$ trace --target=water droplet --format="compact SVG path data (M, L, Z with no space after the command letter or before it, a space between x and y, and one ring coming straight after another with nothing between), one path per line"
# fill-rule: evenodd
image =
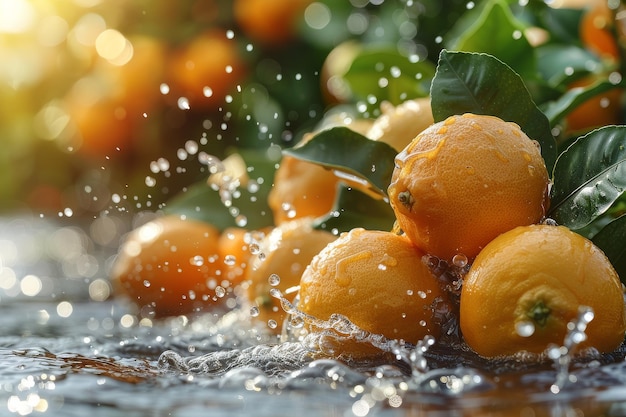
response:
M151 286L151 282L148 280L144 280L143 283L144 287L149 288Z
M161 94L165 95L169 94L170 90L169 84L163 83L161 85L160 83L159 89L161 93Z
M256 306L254 306L250 308L250 316L254 317L258 317L260 313L259 308Z
M304 325L304 320L302 317L298 316L292 316L289 323L292 328L297 329L302 328Z
M191 155L195 155L198 151L199 147L197 142L193 140L189 140L185 142L185 150Z
M190 110L191 106L190 105L189 99L185 97L180 97L177 101L177 105L179 109L184 110Z
M269 284L274 287L280 284L280 277L276 274L271 274L268 279Z
M221 298L225 296L226 294L226 290L225 288L221 286L217 286L215 289L215 293L217 297Z
M468 263L468 257L463 254L457 254L453 257L452 261L453 265L457 267L461 268L465 267Z
M249 249L249 250L252 255L258 255L261 251L260 245L254 242L250 244Z
M236 257L233 255L226 255L224 259L224 264L228 265L229 266L234 266L236 263Z
M201 266L204 264L204 260L202 256L198 255L196 255L190 259L190 263L193 265L197 266Z
M272 319L269 319L267 323L268 327L272 329L276 329L278 325L276 321Z
M282 294L280 290L276 288L271 288L269 292L270 296L274 297L275 298L282 298Z
M522 337L529 337L534 334L535 331L535 327L533 323L529 321L520 321L515 324L515 329L517 334Z
M208 98L209 97L211 97L213 95L213 91L210 87L206 86L203 89L203 95Z
M154 187L156 184L156 179L150 176L146 176L145 181L146 186L149 187Z
M245 227L247 224L247 220L248 222L247 216L243 215L239 214L241 215L237 215L235 219L235 223L240 227Z

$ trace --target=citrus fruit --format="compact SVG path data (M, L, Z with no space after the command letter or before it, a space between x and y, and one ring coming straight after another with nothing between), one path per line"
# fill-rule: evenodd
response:
M612 352L622 343L626 329L626 318L622 286L616 272L602 251L587 239L563 226L531 225L518 227L499 236L487 245L475 259L463 283L460 300L460 327L467 344L480 355L487 357L510 355L522 350L534 353L541 353L551 344L561 345L568 330L568 323L576 318L581 306L593 308L593 319L588 325L585 332L587 337L580 347L593 347L602 352Z
M182 97L187 99L191 108L197 107L203 109L214 110L225 104L225 98L228 93L234 90L238 82L242 80L246 72L246 64L238 52L236 41L228 38L225 31L214 28L197 35L187 43L182 45L172 53L167 69L168 81L171 88L170 96L177 100Z
M246 229L237 227L229 227L222 232L218 240L218 250L223 261L224 265L224 277L233 285L239 284L245 277L253 254L265 235L265 231L250 231Z
M610 125L620 124L621 120L623 88L615 88L593 97L583 102L570 112L566 117L566 127L569 132L585 132L595 128ZM594 82L594 78L586 77L569 84L569 89L588 86Z
M220 235L219 230L207 223L191 220L185 220L177 216L170 215L158 218L135 229L128 235L121 247L112 269L111 277L119 293L128 296L141 310L142 315L159 317L190 313L221 304L232 290L232 284L223 277L223 261L220 257L218 242Z
M123 103L110 97L99 97L94 100L74 94L70 94L65 97L64 105L74 131L71 147L83 156L91 158L103 158L121 150L126 150L133 147L135 125L137 118L129 115Z
M102 72L102 76L107 79L111 87L111 95L122 104L128 113L136 115L141 115L145 113L148 115L159 103L161 96L159 87L162 82L169 51L166 44L158 39L146 36L136 36L129 39L133 48L132 58L125 65L117 66L100 60L101 66L97 69Z
M536 142L529 139L516 124L492 116L465 114L450 117L427 128L397 155L388 194L399 226L416 245L429 254L448 261L458 254L464 255L470 260L490 241L500 234L517 226L537 223L543 218L549 203L548 190L548 173Z
M303 12L313 0L235 0L233 4L234 19L246 36L256 42L267 45L282 45L294 39L296 35L298 25L302 18Z
M619 46L614 31L614 12L611 11L606 0L599 0L590 2L588 9L584 12L580 22L579 30L582 43L590 50L604 58L613 59L617 60L620 56Z
M428 335L439 337L440 325L436 314L446 302L446 297L437 279L423 260L424 253L413 245L407 237L390 232L356 228L341 234L339 238L327 246L315 256L302 275L300 284L298 310L319 320L327 320L334 314L343 315L364 331L415 344ZM358 356L369 351L354 351L357 345L348 342L343 346L338 346L339 354Z
M387 102L381 103L381 108L382 114L375 121L365 136L371 139L384 142L388 144L398 151L400 151L404 148L422 131L434 123L429 96L428 97L405 101L397 106Z
M291 220L307 217L317 217L325 215L333 209L338 189L341 179L332 171L317 164L286 155L282 159L279 167L276 171L274 177L274 184L268 196L268 204L273 214L274 222L278 225ZM337 126L345 126L359 133L365 132L371 125L370 120L356 120L349 118L331 121L324 128L329 128ZM305 135L297 146L304 144L314 137L314 133Z
M362 45L358 42L354 40L349 40L341 43L333 48L328 54L325 59L320 72L321 90L324 97L325 101L332 104L348 102L352 98L352 93L347 82L344 77L348 71L353 61L363 49Z
M313 257L329 243L337 238L330 232L312 229L311 218L304 218L286 222L275 228L261 241L258 254L252 257L247 273L247 298L258 311L257 319L269 324L271 328L279 330L286 316L285 312L281 307L281 301L269 293L274 288L280 291L287 300L292 301L295 297L302 273Z

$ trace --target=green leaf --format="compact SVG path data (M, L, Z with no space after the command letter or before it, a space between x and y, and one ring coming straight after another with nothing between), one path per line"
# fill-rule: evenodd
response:
M549 122L545 115L537 108L520 76L504 63L491 55L481 53L453 52L443 50L440 54L436 73L431 86L431 99L434 121L441 121L450 116L466 113L493 115L505 120L517 123L526 134L541 145L541 152L550 173L556 159L556 142L551 133Z
M578 46L566 44L558 44L552 43L541 46L536 49L538 69L543 79L552 87L567 87L562 84L571 81L592 72L601 66L601 63L597 57L590 52Z
M600 249L602 249L611 262L620 277L622 282L626 284L626 245L623 244L626 239L626 215L622 215L604 227L600 232L596 234L592 240Z
M407 57L401 54L395 49L370 48L362 51L353 61L344 78L356 99L365 100L369 97L376 97L378 102L386 100L396 105L413 98L427 96L429 92L430 83L435 71L433 64L427 61L413 62Z
M544 110L545 115L547 116L551 126L555 125L582 103L595 96L616 88L616 85L608 81L600 80L599 81L587 87L578 87L570 89L557 100L552 102L548 103Z
M272 213L266 202L265 192L252 192L247 189L240 189L237 198L233 198L231 208L227 207L220 198L219 191L213 188L203 181L192 185L169 201L164 209L164 213L182 215L197 220L209 223L222 231L229 227L244 227L251 230L260 229L273 224L273 218Z
M327 216L320 218L316 220L316 228L340 233L346 231L359 227L371 230L391 230L395 221L395 215L390 205L385 200L374 200L370 196L355 189L342 186L339 191L334 208Z
M461 35L452 49L469 52L482 52L496 56L524 77L535 77L537 73L534 50L524 35L525 26L517 20L504 0L490 0L485 4L481 13L469 28Z
M336 127L321 132L302 146L284 150L283 153L297 158L318 164L345 174L352 180L359 182L382 198L386 198L386 191L389 184L394 167L394 159L397 154L395 149L383 142L373 141L346 127Z
M608 126L593 131L588 134L577 139L559 156L554 169L554 183L551 193L551 207L547 214L559 223L575 230L585 227L609 209L624 192L626 188L626 126Z
M579 30L581 17L586 10L582 8L573 9L569 8L555 8L544 5L537 14L540 22L539 26L548 31L553 42L554 41L569 44L580 42Z
M219 188L215 185L209 185L205 180L192 185L178 194L168 201L164 209L165 213L182 215L212 224L220 230L230 227L244 227L251 230L259 229L273 224L273 214L267 202L267 197L271 188L276 164L280 156L272 157L272 149L262 152L258 150L249 150L241 149L237 152L244 160L247 167L249 180L246 186L241 186L229 192L231 199L225 198L226 204L222 199Z

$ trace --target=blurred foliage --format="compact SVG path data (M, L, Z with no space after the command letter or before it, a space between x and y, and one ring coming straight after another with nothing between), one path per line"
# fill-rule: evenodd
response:
M304 1L310 9L293 17L296 33L280 42L268 43L250 37L237 19L233 0L143 0L131 2L120 0L80 0L57 2L50 0L15 0L14 13L0 28L0 139L3 151L0 155L0 211L27 209L53 215L67 207L88 216L103 210L132 211L158 208L174 194L206 176L206 167L197 160L201 151L222 159L232 147L263 149L275 144L290 148L306 132L312 130L334 102L325 96L321 71L328 53L343 41L354 40L363 45L389 50L394 61L405 60L402 70L410 70L408 56L418 57L426 80L432 76L433 60L440 51L442 37L466 8L464 1L383 1L344 0ZM228 99L211 108L193 105L182 110L167 70L178 53L209 29L221 29L245 66L245 76L230 87ZM95 40L106 30L116 30L135 47L134 61L122 66L112 63L96 51ZM163 53L154 52L130 74L128 69L137 59L139 44L147 39ZM77 118L98 132L80 135L72 119ZM145 82L143 76L161 81L146 92L132 87ZM247 20L264 19L252 13L259 8L249 0ZM150 168L156 161L165 160L171 165L167 171ZM195 155L184 150L191 140L200 147ZM173 88L168 95L156 91L162 82ZM104 141L92 152L84 141ZM428 83L413 92L423 95L428 94ZM133 100L120 99L126 92ZM202 53L214 54L210 47Z

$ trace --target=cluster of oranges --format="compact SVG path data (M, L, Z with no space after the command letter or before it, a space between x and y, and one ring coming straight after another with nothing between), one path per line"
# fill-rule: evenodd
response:
M609 67L617 65L621 60L618 38L624 35L624 29L623 24L616 24L615 11L609 8L609 2L601 0L585 1L570 0L560 2L559 6L583 10L579 26L579 36L584 47L591 52L609 63ZM603 94L590 98L582 103L566 116L566 127L569 132L585 132L601 126L619 124L622 118L621 110L623 98L623 88L616 87ZM586 87L597 81L597 76L591 75L574 81L568 85L568 89Z
M564 227L546 223L550 179L539 148L516 124L488 115L460 114L434 124L428 99L418 99L396 107L384 103L381 117L372 121L342 119L341 123L373 139L388 142L399 151L387 194L398 224L391 232L356 228L338 235L312 228L312 220L331 211L338 178L316 165L286 157L275 176L271 199L276 226L255 234L241 229L219 232L212 227L173 217L159 219L134 231L121 250L113 276L121 289L157 316L207 310L211 304L239 297L225 306L250 305L253 317L279 331L288 315L283 302L297 302L297 308L308 332L325 332L337 330L331 323L347 319L359 332L348 333L345 343L332 344L330 354L352 356L372 353L362 344L353 344L364 333L415 344L427 336L439 337L458 323L462 337L477 354L487 357L515 354L519 349L540 354L552 343L561 344L583 306L593 311L593 319L585 330L581 346L610 352L620 345L626 331L626 312L621 282L606 256L590 241ZM460 291L431 266L434 258L454 271Z

